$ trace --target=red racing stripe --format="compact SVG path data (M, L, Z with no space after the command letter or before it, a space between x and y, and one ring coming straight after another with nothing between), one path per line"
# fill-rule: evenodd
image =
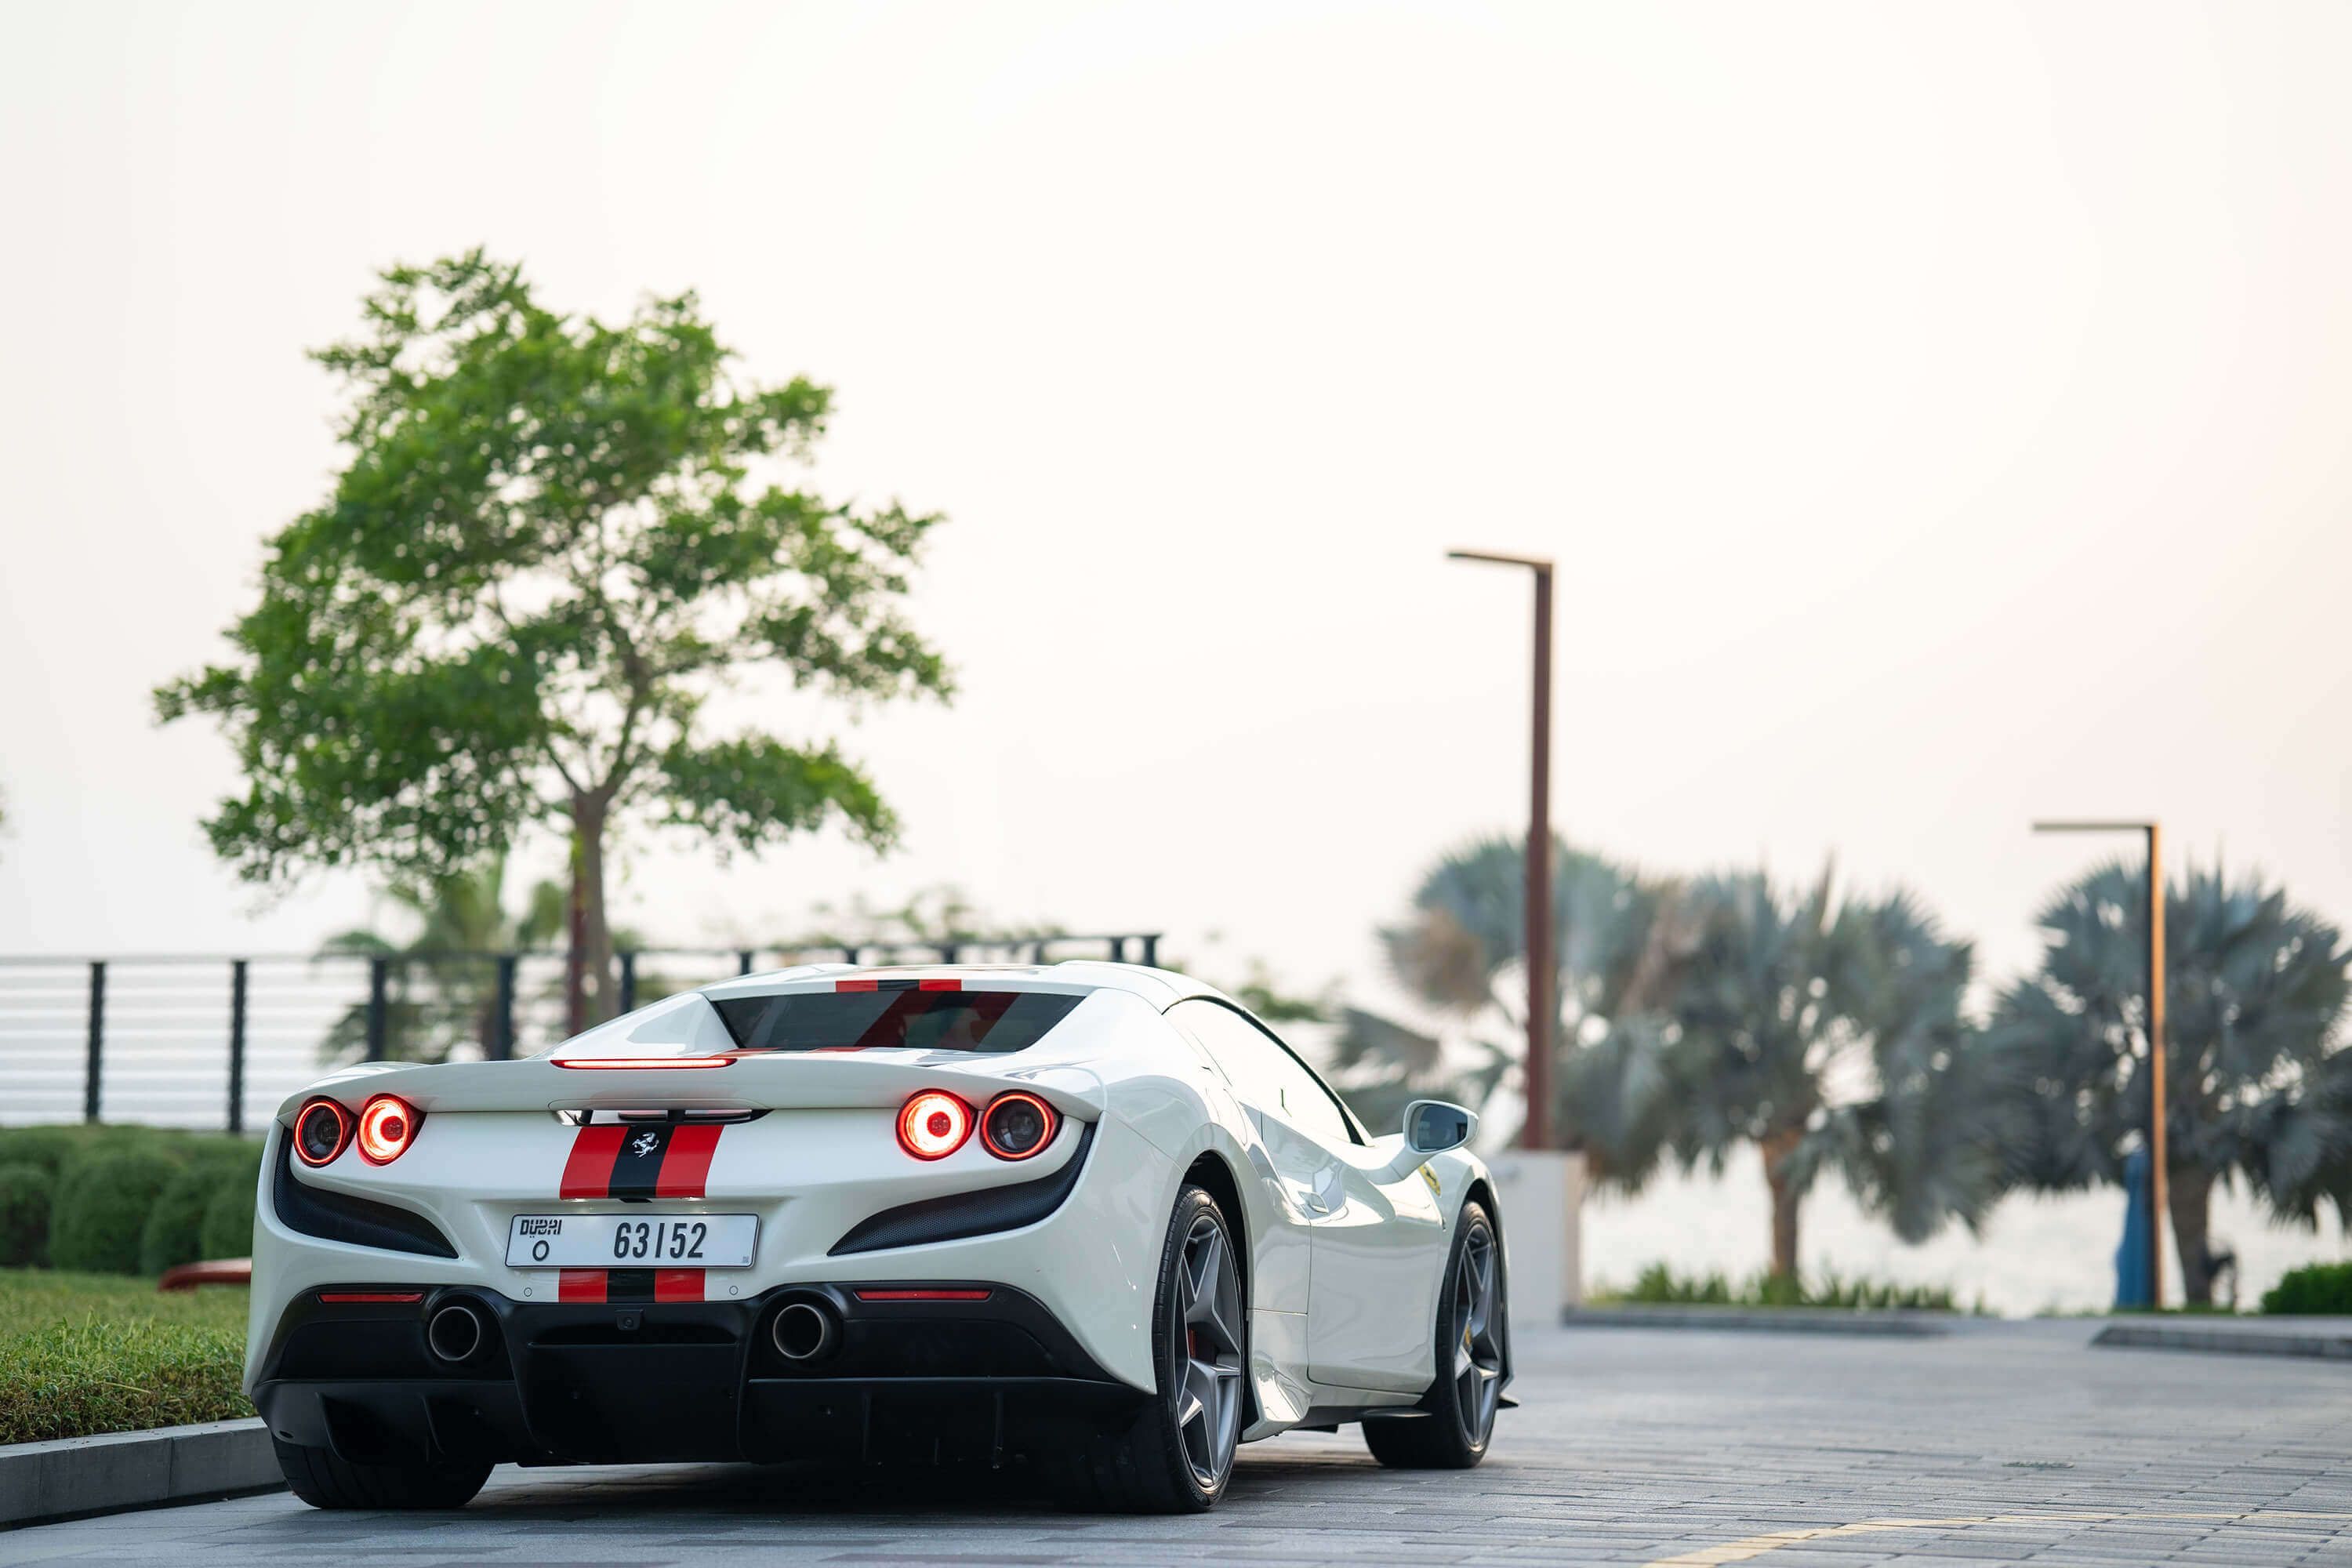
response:
M656 1302L697 1301L704 1300L704 1271L700 1269L663 1269L654 1271L654 1295Z
M657 1179L654 1196L660 1198L704 1198L709 1169L724 1125L713 1124L687 1124L677 1127L671 1134Z
M602 1269L566 1269L560 1270L559 1300L565 1302L602 1303L607 1299L607 1273Z
M608 1197L613 1171L627 1129L616 1124L583 1126L579 1130L562 1174L559 1195L562 1199L586 1199Z

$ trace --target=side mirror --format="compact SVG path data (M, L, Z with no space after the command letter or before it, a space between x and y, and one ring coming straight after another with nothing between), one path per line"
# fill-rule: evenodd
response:
M1403 1116L1403 1134L1406 1150L1425 1156L1461 1147L1469 1142L1477 1126L1477 1115L1462 1106L1437 1100L1417 1100L1408 1105Z
M1416 1100L1408 1105L1402 1118L1402 1147L1381 1174L1381 1180L1397 1181L1414 1170L1428 1156L1466 1145L1477 1127L1478 1119L1475 1113L1461 1106L1439 1100Z

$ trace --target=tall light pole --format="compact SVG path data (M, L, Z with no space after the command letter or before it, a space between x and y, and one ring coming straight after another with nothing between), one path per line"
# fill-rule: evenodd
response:
M2045 822L2032 825L2036 833L2132 831L2145 834L2147 859L2147 912L2148 994L2147 1026L2151 1105L2148 1138L2151 1164L2150 1258L2148 1284L2150 1310L2161 1310L2164 1228L2168 1216L2165 1028L2166 1021L2166 959L2165 900L2160 849L2160 824L2154 822Z
M1554 976L1549 781L1550 713L1552 564L1551 560L1465 550L1449 551L1448 559L1486 562L1532 569L1535 585L1530 813L1526 853L1524 931L1528 982L1527 1054L1525 1068L1527 1110L1520 1141L1522 1148L1540 1150L1551 1147L1550 1033Z

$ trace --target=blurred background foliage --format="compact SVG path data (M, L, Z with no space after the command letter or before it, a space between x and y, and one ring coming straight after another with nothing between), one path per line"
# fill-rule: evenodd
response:
M1631 1289L1620 1291L1599 1288L1589 1298L1594 1304L1692 1305L1765 1307L1806 1307L1851 1310L1956 1310L1949 1289L1843 1278L1830 1270L1809 1281L1795 1274L1759 1271L1736 1283L1720 1273L1686 1277L1677 1275L1663 1263L1645 1268Z
M179 1263L249 1254L261 1158L260 1141L138 1126L79 1124L0 1129L0 1267L47 1267L87 1273L157 1274Z
M1742 1143L1760 1151L1772 1201L1771 1275L1796 1278L1801 1203L1817 1180L1832 1173L1906 1241L1919 1242L1953 1222L1976 1232L2004 1193L2115 1183L2147 1127L2145 870L2115 862L2061 889L2040 915L2047 943L2039 971L1996 994L1987 1017L1972 1010L1973 955L1911 890L1840 891L1831 868L1796 888L1759 870L1653 876L1560 842L1554 843L1555 1124L1598 1182L1633 1192L1666 1163L1719 1171ZM2281 1222L2315 1226L2323 1206L2352 1217L2352 1057L2344 1053L2347 952L2341 934L2260 879L2192 868L2168 888L2171 1219L2189 1301L2205 1305L2224 1256L2206 1235L2212 1185L2242 1181ZM1489 1110L1509 1105L1525 1046L1522 843L1497 835L1444 853L1423 877L1403 918L1379 931L1390 973L1436 1030L1349 1006L1334 1062L1366 1120L1383 1126L1406 1100L1422 1093Z
M2210 1304L2215 1273L2231 1259L2208 1234L2213 1188L2242 1182L2280 1221L2315 1227L2323 1207L2333 1206L2340 1226L2352 1212L2352 1055L2344 1052L2347 952L2342 933L2256 875L2228 876L2220 866L2188 869L2166 887L2168 1209L2188 1300ZM2045 947L2038 969L2000 993L1982 1040L1998 1061L2009 1179L2037 1190L2063 1191L2121 1182L2124 1160L2143 1143L2148 1111L2146 868L2114 861L2063 887L2039 912Z
M383 889L394 921L408 932L398 939L373 926L340 932L321 945L320 955L388 958L385 1033L387 1059L439 1062L478 1056L496 1034L499 955L546 951L557 943L567 924L566 889L551 879L534 881L513 910L505 905L506 858L499 855L473 868L424 881L397 882ZM361 1059L367 1044L368 1004L356 1001L337 1018L319 1044L321 1061L335 1065ZM640 1006L672 994L680 983L641 962L635 966L635 1000ZM641 933L625 925L612 930L614 952L634 952L646 945ZM560 997L561 980L541 986L540 1000Z

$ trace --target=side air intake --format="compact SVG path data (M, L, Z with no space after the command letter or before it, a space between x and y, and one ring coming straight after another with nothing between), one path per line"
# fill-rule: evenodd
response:
M413 1211L309 1185L293 1176L290 1135L279 1132L272 1182L272 1206L278 1219L290 1229L322 1239L384 1250L449 1258L457 1258L457 1250L430 1221Z
M1082 1122L1078 1146L1063 1168L1038 1180L920 1201L883 1211L858 1223L829 1249L829 1257L940 1242L1019 1228L1043 1220L1058 1209L1076 1185L1090 1149L1096 1124Z

